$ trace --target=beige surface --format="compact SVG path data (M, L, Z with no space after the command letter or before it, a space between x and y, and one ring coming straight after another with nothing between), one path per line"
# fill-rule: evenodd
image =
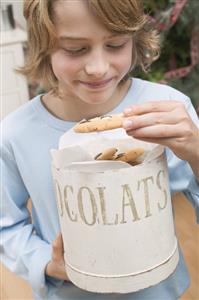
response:
M191 285L180 299L181 300L199 300L199 227L196 222L195 212L190 203L181 195L177 195L173 201L175 213L177 235L184 255L185 260L187 264L191 278Z
M174 204L177 234L185 257L192 280L191 286L179 300L199 300L199 250L199 231L198 227L195 222L195 216L194 211L189 202L185 198L178 194L174 199ZM26 300L33 299L29 285L23 280L17 277L0 264L1 272L0 282L1 296L0 300Z
M15 300L19 299L22 300L26 300L33 299L31 289L27 283L22 279L18 277L14 274L9 271L2 265L0 265L1 271L0 285L1 293L1 300L7 300L7 299L11 300Z

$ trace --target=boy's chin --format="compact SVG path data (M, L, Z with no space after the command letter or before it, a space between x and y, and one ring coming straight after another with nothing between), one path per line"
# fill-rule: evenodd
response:
M109 101L110 97L102 97L98 99L99 98L96 98L92 99L94 98L88 98L83 101L89 105L104 105Z
M109 101L110 101L111 98L113 94L112 92L106 93L108 92L100 93L90 94L90 93L86 95L85 94L83 98L82 96L82 100L88 104L93 105L101 105L105 104Z

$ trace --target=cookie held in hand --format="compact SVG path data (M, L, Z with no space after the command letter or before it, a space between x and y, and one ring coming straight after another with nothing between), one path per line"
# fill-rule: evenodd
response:
M77 133L85 133L97 131L102 131L114 129L123 127L122 126L124 114L123 116L123 113L118 113L120 114L107 115L94 118L87 120L82 120L81 122L74 126L74 131Z

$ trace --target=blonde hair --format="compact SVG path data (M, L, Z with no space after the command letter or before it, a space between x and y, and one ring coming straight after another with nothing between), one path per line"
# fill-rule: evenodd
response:
M144 13L141 0L87 0L89 9L106 27L110 31L120 34L131 34L133 37L132 69L136 65L141 67L145 72L150 65L159 55L159 40L157 32L148 26L148 18ZM50 56L57 43L56 33L53 22L54 11L53 10L53 4L59 0L24 0L24 16L27 21L28 43L28 51L26 63L24 67L20 69L20 73L24 74L32 81L40 82L46 89L56 89L58 82L53 72L51 65ZM125 77L127 78L129 74Z

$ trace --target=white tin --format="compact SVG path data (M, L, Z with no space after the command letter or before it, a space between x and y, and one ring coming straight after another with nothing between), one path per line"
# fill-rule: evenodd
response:
M58 209L65 250L64 255L66 271L71 281L80 288L93 292L104 293L127 293L139 290L154 285L167 278L175 269L178 262L178 250L174 227L166 161L165 156L161 153L150 161L134 167L130 167L124 163L118 163L118 167L111 162L88 162L72 164L65 168L59 168L53 163L52 169L57 199Z

